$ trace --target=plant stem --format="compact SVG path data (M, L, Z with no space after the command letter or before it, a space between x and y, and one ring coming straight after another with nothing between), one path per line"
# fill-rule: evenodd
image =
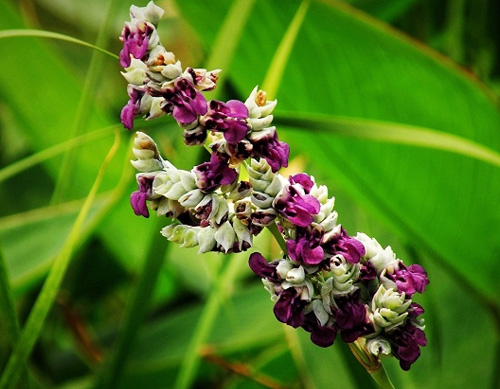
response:
M272 234L276 240L282 250L284 255L288 254L287 253L287 250L286 243L282 235L278 229L276 222L274 222L268 226L267 227L267 228Z
M366 370L374 380L378 384L380 388L385 389L395 389L395 388L387 374L386 370L382 364L379 359L370 354L366 352L362 338L358 338L355 342L348 344L351 351L358 361Z

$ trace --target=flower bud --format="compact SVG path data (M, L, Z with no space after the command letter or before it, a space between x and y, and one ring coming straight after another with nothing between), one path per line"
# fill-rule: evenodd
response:
M377 356L382 355L390 355L391 353L391 347L389 341L383 337L374 337L376 338L368 339L366 341L366 348L368 352L377 357Z
M170 241L181 244L181 247L193 247L198 245L197 233L200 227L195 227L183 225L178 223L175 223L165 227L161 231L162 235L166 237Z
M359 264L352 263L348 261L341 255L337 255L332 257L330 261L330 269L332 273L333 285L332 292L336 295L344 294L348 294L352 292L358 288L353 284L358 280L360 272L360 268Z
M157 6L151 0L146 7L138 7L134 5L130 6L130 14L131 18L143 20L153 24L153 25L157 25L164 12L163 9Z
M135 156L138 160L131 162L134 167L141 172L152 172L162 170L164 167L164 162L160 157L158 149L155 142L151 138L145 134L141 132L137 132L134 141L133 152Z
M404 321L408 315L407 309L411 305L412 301L410 299L406 300L405 293L399 293L392 289L387 289L381 284L373 297L371 306L374 324L377 326L385 329L385 331L390 331L396 327L404 323Z
M214 237L217 243L222 247L224 252L227 253L231 251L237 238L236 234L234 230L229 221L225 221L219 228L218 227Z
M247 226L241 222L238 218L233 218L232 222L233 228L238 240L238 247L240 251L244 251L252 246L252 236Z
M269 116L272 112L277 104L277 100L268 101L265 91L259 90L257 85L252 91L245 103L248 109L250 118L260 118Z
M208 227L200 228L200 229L198 233L198 239L200 248L199 249L199 254L203 253L208 252L213 250L216 244L215 236L216 230L216 229L210 226L206 226Z

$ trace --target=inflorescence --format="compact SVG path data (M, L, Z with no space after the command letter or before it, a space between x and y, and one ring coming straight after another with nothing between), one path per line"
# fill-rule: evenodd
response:
M126 22L120 38L123 43L120 59L128 85L129 100L121 112L121 120L126 129L132 129L134 118L142 116L148 120L165 115L171 115L183 130L186 145L207 145L211 153L210 159L188 171L178 169L161 156L155 142L143 132L137 132L133 150L136 160L131 162L139 172L136 176L139 189L131 195L132 208L137 215L149 217L150 209L175 221L160 231L166 238L185 247L199 246L199 253L214 251L228 253L245 251L252 247L253 238L266 227L277 227L286 245L282 258L269 262L258 252L251 253L249 260L250 269L260 277L274 302L274 314L278 320L295 328L301 327L310 333L312 342L323 347L331 346L338 335L347 343L357 342L368 356L377 360L383 355L395 355L403 369L408 370L420 355L420 346L426 345L421 306L412 300L415 293L423 293L429 282L425 270L419 265L406 265L395 255L390 247L383 248L376 240L363 233L351 237L338 221L338 215L334 208L334 197L329 197L327 187L316 184L313 177L305 173L295 174L286 179L278 171L288 164L289 146L278 139L272 113L278 101L268 101L265 93L256 87L245 101L207 101L202 92L215 89L220 70L208 70L189 67L183 70L175 55L162 47L156 28L164 11L151 1L146 8L132 6L130 10L131 22ZM248 171L249 181L239 180L241 166Z

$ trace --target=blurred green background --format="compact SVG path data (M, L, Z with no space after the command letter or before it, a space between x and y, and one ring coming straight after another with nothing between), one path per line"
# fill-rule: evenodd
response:
M269 295L246 265L249 253L227 256L212 254L199 256L196 249L183 249L167 243L158 232L168 221L136 217L129 206L129 194L136 189L130 154L132 134L120 127L119 114L128 97L117 58L73 42L20 35L20 28L50 31L83 40L118 55L120 48L119 36L131 2L112 0L24 0L0 2L0 225L1 269L0 366L4 373L0 384L34 388L262 388L368 388L376 386L340 340L326 350L313 345L304 330L290 331L275 320ZM397 388L500 388L500 204L500 119L499 2L491 0L415 0L287 1L269 0L157 1L166 12L158 27L162 43L187 66L223 69L218 88L206 98L244 100L256 84L264 84L279 101L274 117L281 138L291 144L291 171L308 171L335 196L339 220L351 235L362 230L392 248L406 262L424 264L431 282L425 294L415 298L426 310L428 345L409 372L402 372L394 359L383 363ZM136 120L136 129L145 131L157 141L164 155L180 168L189 169L207 158L202 150L184 147L181 131L169 117L152 121ZM265 233L256 240L254 248L270 258L280 251Z

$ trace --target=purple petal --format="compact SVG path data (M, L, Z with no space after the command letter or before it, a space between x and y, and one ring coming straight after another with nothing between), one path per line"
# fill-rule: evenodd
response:
M292 185L296 183L301 185L304 189L306 193L309 193L314 184L314 183L309 176L305 173L299 173L289 177L289 181Z
M414 264L409 266L408 270L412 275L416 291L420 293L423 293L426 287L429 283L429 278L428 280L427 274L424 268L418 264Z
M129 102L122 108L120 116L120 119L122 123L126 129L131 130L133 129L133 122L135 115L135 105L130 99Z
M315 247L317 248L311 249L307 246L303 251L303 262L308 265L316 265L323 261L324 257L324 250L319 246Z
M288 220L297 226L302 227L306 227L310 225L313 221L313 216L309 213L305 211L300 211L294 216L288 216Z
M248 118L248 109L243 102L236 100L229 100L226 104L226 106L230 109L231 115L232 117L245 119Z
M143 216L147 218L149 217L149 211L146 204L146 201L149 195L145 192L140 191L136 191L131 194L130 199L131 205L133 209L135 214L138 216Z
M272 280L276 279L276 265L273 265L267 262L263 256L260 253L256 252L250 255L249 260L249 266L253 272L262 278L266 278Z

